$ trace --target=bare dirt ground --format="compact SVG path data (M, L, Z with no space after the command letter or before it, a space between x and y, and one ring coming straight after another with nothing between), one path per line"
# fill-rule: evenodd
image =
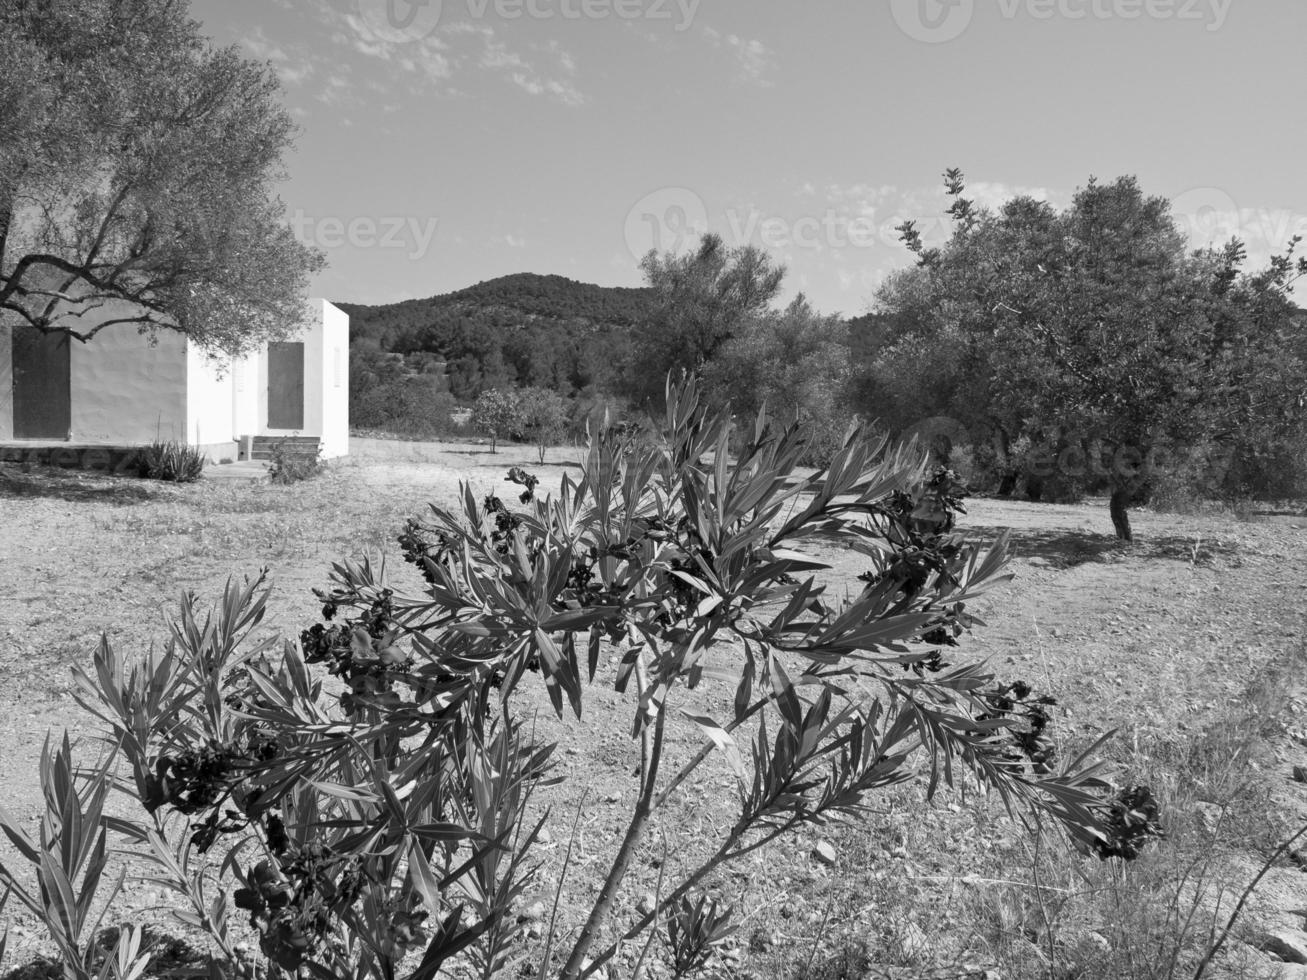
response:
M1013 529L1015 579L989 595L980 613L987 625L965 641L959 656L987 659L1002 678L1022 679L1059 698L1055 724L1068 754L1115 728L1105 752L1124 782L1149 782L1164 802L1169 838L1129 869L1105 866L1022 832L993 802L945 793L927 805L920 784L890 794L862 826L828 829L838 859L832 867L811 854L817 837L802 838L722 877L714 886L742 915L738 942L716 962L717 975L740 977L1141 977L1192 975L1165 967L1167 936L1180 936L1177 963L1186 964L1275 845L1307 821L1307 785L1291 781L1292 766L1307 763L1303 610L1307 603L1306 518L1242 519L1135 512L1136 546L1117 545L1102 501L1070 507L973 499L959 529L983 539ZM161 642L181 589L216 598L228 576L269 567L274 586L264 631L292 636L318 620L312 588L324 586L331 561L350 555L386 553L398 584L416 586L393 541L405 518L422 512L427 501L452 502L460 480L510 499L506 468L524 465L549 489L576 451L553 449L542 467L532 448L355 440L352 455L315 482L286 487L228 479L175 486L71 472L0 467L0 774L6 809L34 825L40 808L35 766L46 731L95 731L72 697L71 666L87 663L101 633L126 654ZM556 722L541 694L541 734L560 741L562 762L582 775L547 801L555 807L542 882L555 880L582 786L587 788L571 881L582 890L597 883L600 860L617 837L635 749L627 737L630 707L599 682L588 696L585 720ZM1287 967L1262 949L1262 932L1303 927L1307 877L1286 857L1269 873L1212 975L1271 978ZM657 879L659 864L690 860L696 840L722 820L731 785L724 765L684 791L645 851L619 912L629 912ZM35 920L10 906L10 969L49 949ZM162 919L163 895L130 884L111 920ZM832 584L856 590L857 554L829 551ZM686 731L674 752L696 749L699 737ZM1188 928L1180 924L1188 907L1200 910ZM662 832L675 846L661 853ZM14 856L0 841L0 861Z

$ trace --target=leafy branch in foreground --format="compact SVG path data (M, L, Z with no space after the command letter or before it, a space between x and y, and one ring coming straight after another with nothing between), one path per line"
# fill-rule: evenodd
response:
M484 979L504 974L529 954L510 916L540 870L530 854L549 818L531 803L536 791L562 778L553 751L525 726L539 682L558 717L581 716L587 687L608 683L630 703L630 737L640 746L633 805L596 895L568 895L560 905L575 924L558 976L573 980L603 970L623 947L664 921L672 970L691 976L733 927L730 910L705 901L699 889L719 868L806 826L860 816L874 792L912 777L920 757L929 769L928 793L968 776L995 791L1012 812L1031 822L1052 819L1086 850L1126 855L1142 840L1133 809L1122 811L1087 755L1059 768L1047 735L1047 702L1020 682L1001 683L980 665L945 659L977 620L968 606L1004 576L1005 542L983 549L950 532L963 489L947 470L928 475L914 454L852 429L825 469L801 471L806 436L758 416L733 460L728 454L730 420L706 412L693 381L668 387L665 425L657 443L607 429L594 434L578 477L564 475L557 496L538 497L530 474L512 473L524 510L463 487L461 505L409 523L400 542L427 582L418 595L401 594L371 561L337 563L319 622L273 659L271 645L249 642L267 600L260 580L230 586L217 612L201 624L189 596L167 652L129 671L104 642L92 675L79 677L84 703L108 723L154 825L139 836L162 849L172 813L190 822L190 837L174 842L188 858L224 851L213 901L201 897L206 870L156 860L224 950L226 880L274 969L320 977L434 978L454 957ZM627 922L613 917L638 848L685 780L716 754L732 769L738 806L731 823L699 852L686 843L687 868ZM827 566L802 549L817 540L845 542L868 561L859 595L835 601L815 576ZM667 750L676 725L701 734L702 747L676 769ZM733 693L720 703L701 694L709 678ZM331 696L311 671L319 664L335 679ZM546 958L533 973L543 978L556 969Z

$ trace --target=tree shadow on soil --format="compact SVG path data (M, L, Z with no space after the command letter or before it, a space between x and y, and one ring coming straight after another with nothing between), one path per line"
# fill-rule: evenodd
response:
M192 946L185 940L161 931L148 924L144 926L143 946L151 950L150 964L142 975L143 980L150 978L184 976L209 976L210 955ZM45 956L38 956L33 959L0 974L0 980L65 980L61 961ZM96 944L106 955L113 950L118 940L119 931L115 926L101 930L96 936Z
M1196 565L1210 564L1218 557L1228 559L1237 555L1238 549L1230 543L1200 536L1145 536L1131 543L1119 541L1112 535L1081 531L1038 529L1008 529L996 526L968 525L966 531L990 540L1005 530L1008 530L1012 557L1059 569L1070 569L1090 562L1107 563L1132 558L1156 560L1180 560Z
M131 477L119 477L100 473L44 467L5 466L0 466L0 499L45 498L74 502L98 502L122 505L145 503L156 499L165 493L165 488Z

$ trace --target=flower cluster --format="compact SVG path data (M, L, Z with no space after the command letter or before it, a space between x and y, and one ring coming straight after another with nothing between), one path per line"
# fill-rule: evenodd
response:
M301 644L307 664L325 663L330 674L342 678L349 688L341 694L340 703L347 714L352 714L365 704L396 701L397 697L393 689L394 675L407 673L414 662L399 642L399 632L394 623L391 590L384 589L359 618L329 626L319 623L301 632ZM337 611L336 596L325 601L323 612L325 618L332 619Z
M1148 841L1166 837L1160 821L1160 807L1148 786L1129 786L1116 793L1106 806L1106 837L1095 844L1094 850L1102 860L1114 857L1130 860L1137 858Z
M294 971L322 949L336 915L358 898L363 881L357 859L337 857L329 846L310 842L295 856L284 860L272 857L260 861L250 871L242 888L236 890L233 897L236 906L250 912L250 925L259 933L262 952L284 969Z
M980 693L979 698L989 709L977 716L977 721L1002 720L1012 723L1004 730L1005 740L997 751L1000 758L1009 764L1023 766L1028 762L1035 773L1043 774L1051 772L1056 750L1046 731L1050 720L1048 709L1057 704L1056 698L1046 695L1035 696L1030 686L1021 680Z

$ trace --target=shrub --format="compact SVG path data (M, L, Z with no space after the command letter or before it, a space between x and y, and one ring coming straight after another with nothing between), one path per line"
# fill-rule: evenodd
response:
M326 462L321 459L321 446L316 455L294 454L283 441L273 444L269 473L270 481L276 485L288 485L310 479L320 475L326 470Z
M520 432L523 423L520 400L517 392L513 390L488 389L480 394L473 406L469 421L471 425L491 438L491 453L497 452L497 443L499 439Z
M607 429L593 437L578 480L564 474L556 498L537 499L530 474L515 472L525 510L511 509L493 495L480 503L466 484L457 511L434 506L428 522L411 521L400 543L427 583L419 594L398 594L370 560L338 562L319 622L280 648L250 642L264 612L263 578L235 585L203 623L189 594L167 650L129 668L103 640L92 673L77 673L80 700L108 723L149 820L134 835L189 907L188 918L228 951L226 895L206 896L203 855L224 840L220 878L259 935L261 951L277 969L333 978L393 977L411 955L409 980L430 980L456 954L484 978L525 967L513 908L535 881L534 847L550 818L531 807L536 789L567 776L551 744L535 740L529 684L539 679L559 720L581 715L588 685L604 683L626 699L640 756L621 841L603 859L604 885L585 908L558 976L573 980L606 968L622 945L665 923L671 965L688 975L735 926L734 910L702 897L707 881L724 865L810 826L863 814L876 791L911 779L923 755L931 794L965 776L993 789L1013 810L1054 819L1087 851L1119 856L1149 834L1122 811L1083 756L1057 771L1043 699L1022 681L1000 682L981 666L944 657L975 621L967 608L978 594L1003 579L1004 541L984 551L948 532L959 486L945 470L924 485L922 463L854 430L824 471L799 473L807 439L797 427L775 428L761 414L734 464L727 457L730 420L706 413L692 382L668 390L665 426L657 443ZM689 863L630 918L614 924L616 901L653 819L710 758L722 758L734 777L738 810L711 840L679 842ZM814 582L822 563L799 549L816 537L846 542L868 559L861 594L840 603ZM734 693L722 716L694 706L694 693L709 677ZM700 748L671 762L675 728L691 732ZM523 973L551 976L552 923L537 968ZM336 677L334 707L314 667Z
M367 430L375 429L407 437L429 439L464 435L464 430L453 418L460 404L440 383L440 378L428 374L380 384L352 396L350 412L351 427Z
M156 441L142 451L140 462L141 475L148 478L183 483L198 480L204 470L205 456L198 448L173 441Z
M149 948L141 948L142 933L135 925L122 929L110 955L97 944L97 930L124 881L121 876L100 894L108 859L108 822L102 814L111 786L112 757L98 768L84 773L74 766L71 744L66 733L53 752L48 737L41 751L39 773L45 807L35 840L23 824L0 806L0 828L18 851L20 859L29 866L38 886L33 890L11 869L0 861L1 909L11 896L45 922L51 940L58 951L66 980L133 980L146 965ZM0 936L0 959L4 954L5 940Z
M540 464L544 463L547 448L558 443L566 432L569 412L569 402L552 389L528 388L518 393L518 413L523 434L536 445Z

